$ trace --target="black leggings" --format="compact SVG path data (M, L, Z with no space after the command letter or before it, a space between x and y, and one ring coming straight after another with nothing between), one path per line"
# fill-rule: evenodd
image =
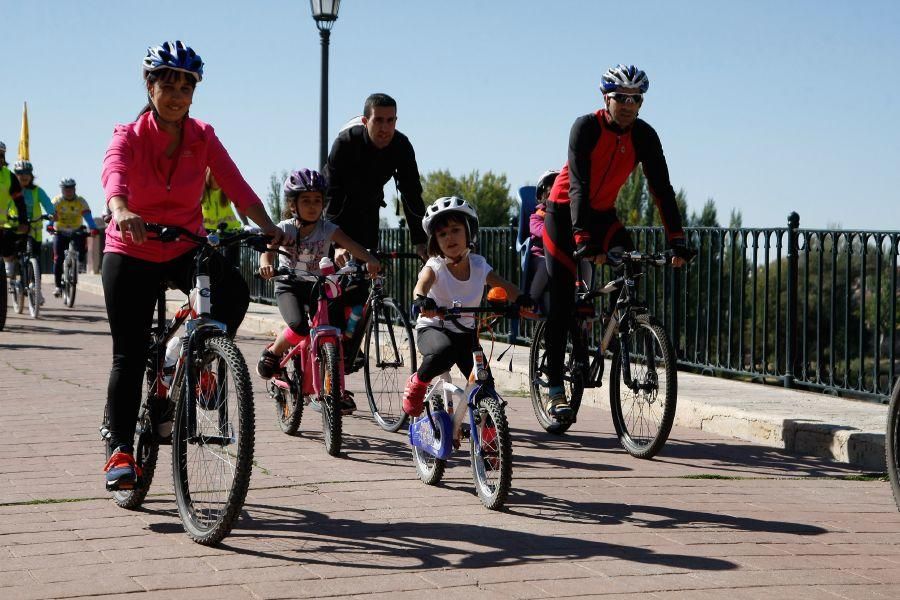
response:
M468 378L472 370L474 364L472 352L474 340L474 333L459 333L435 327L428 327L417 330L416 344L422 358L417 374L420 381L427 382L447 371L455 364L459 367L464 377Z
M306 313L305 306L309 306L310 312L309 317L315 316L318 308L316 282L295 282L288 285L279 284L276 288L276 301L281 315L287 326L300 336L309 335L309 326ZM343 305L332 299L329 303L329 324L343 329Z
M146 366L150 335L158 292L163 282L187 294L194 284L194 250L167 262L155 263L115 253L106 253L102 266L102 280L113 346L113 358L107 393L108 426L111 433L110 448L132 444L142 392L142 383ZM227 325L228 335L233 338L249 306L249 289L237 269L227 266L223 257L213 252L209 265L211 284L211 317Z
M549 308L547 322L546 351L547 356L548 382L549 386L562 386L566 339L574 309L575 285L574 237L569 206L548 202L543 237L547 270L549 275ZM619 220L614 210L601 212L590 210L589 232L593 241L600 244L604 252L617 246L629 251L635 248L632 238Z

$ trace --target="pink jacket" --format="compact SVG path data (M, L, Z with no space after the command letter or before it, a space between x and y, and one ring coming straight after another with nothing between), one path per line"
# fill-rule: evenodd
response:
M242 210L262 202L243 178L210 125L193 118L185 118L182 142L170 159L164 153L172 138L159 128L151 112L146 112L132 123L116 127L105 156L101 178L107 201L114 196L124 196L128 203L128 209L142 217L145 221L178 226L204 235L201 199L207 166L230 200ZM125 242L113 221L107 231L105 251L129 256L153 262L164 262L180 256L196 246L189 242L163 243L151 240L139 246Z

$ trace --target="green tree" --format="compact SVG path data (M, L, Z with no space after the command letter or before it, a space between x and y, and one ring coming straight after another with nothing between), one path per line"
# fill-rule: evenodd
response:
M740 229L742 226L742 215L739 209L732 209L729 220L729 228L734 229Z
M691 221L691 226L702 227L719 227L719 225L715 203L713 199L709 198L705 204L699 216L695 212L692 216Z
M267 191L266 204L270 216L276 223L283 219L282 185L288 175L288 171L284 170L280 173L274 172L270 175L269 185Z
M471 203L478 213L480 225L484 227L508 226L511 211L516 204L510 194L510 187L505 175L488 171L483 174L476 170L456 178L447 170L438 170L426 174L423 178L423 199L426 206L434 202L437 198L456 195L461 197Z

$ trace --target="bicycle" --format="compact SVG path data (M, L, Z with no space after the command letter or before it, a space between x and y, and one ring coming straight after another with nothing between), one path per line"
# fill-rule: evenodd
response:
M240 351L226 333L225 325L211 318L210 285L207 260L221 243L217 235L199 236L181 228L145 222L145 229L164 242L187 240L199 245L194 268L195 283L185 303L170 320L166 319L165 283L158 289L156 323L152 330L146 370L146 393L139 409L133 447L138 470L138 480L132 489L112 492L116 505L128 509L136 509L143 503L154 477L160 445L172 445L172 468L177 508L185 531L192 540L203 545L215 545L228 534L240 515L250 482L254 447L254 411L251 381L245 361ZM258 251L265 251L268 237L244 232L229 239L227 243L243 243ZM100 431L109 457L108 415L105 414ZM171 367L166 366L167 346L171 346L174 362ZM175 337L184 324L184 337Z
M319 275L303 270L281 267L276 270L275 279L288 282L301 281L307 278L316 280L317 308L315 315L309 319L310 333L290 349L280 360L281 371L268 381L269 394L275 401L276 417L282 431L290 435L296 434L301 421L304 405L317 401L323 422L323 434L326 452L332 456L338 456L342 445L342 413L340 405L344 386L344 366L341 330L329 324L327 288L332 288L334 297L340 292L337 284L325 275ZM337 275L348 273L355 269L349 266L337 271Z
M456 319L465 314L489 314L484 318L478 319L472 350L474 367L468 381L474 384L468 394L461 388L452 384L448 372L436 378L427 389L424 401L425 413L411 421L409 428L409 439L418 476L426 485L436 485L443 477L447 460L462 439L469 438L470 462L476 492L483 505L490 510L500 509L504 504L510 490L512 479L512 441L505 410L506 402L496 390L494 379L478 335L483 325L503 316L517 316L520 309L508 306L472 307L455 306L437 309L436 313L446 319ZM458 398L460 408L464 398L466 409L454 411L453 398ZM467 415L468 423L462 422Z
M346 346L346 373L350 374L362 367L367 400L374 420L384 431L397 432L408 423L408 416L402 411L402 396L407 379L417 368L417 358L412 326L406 312L396 300L386 295L384 270L371 278L372 286L359 322ZM382 262L383 269L387 268L387 259L412 259L421 260L417 254L388 251L368 250ZM363 265L356 265L356 276L352 273L345 289L365 271ZM364 343L365 353L360 355Z
M30 231L26 233L18 234L17 247L13 276L9 278L8 285L14 309L17 314L23 314L25 302L27 297L30 316L35 319L39 318L42 301L40 265L35 250L36 242ZM42 215L37 218L21 222L30 225L44 220L51 221L51 217L47 215Z
M885 447L887 470L895 503L900 511L900 379L898 379L893 389L888 411Z
M75 297L79 270L79 262L77 244L77 238L85 238L89 236L86 227L82 226L67 233L70 238L69 243L64 255L62 275L60 279L63 296L63 301L66 306L70 308L74 306ZM47 229L52 233L59 233L51 226Z
M575 318L567 334L566 355L564 359L564 383L572 414L572 419L561 421L546 413L544 390L549 389L546 349L546 322L540 322L534 333L529 360L530 393L534 412L539 423L547 432L561 435L575 422L584 390L601 386L604 369L604 354L611 351L610 388L610 405L614 427L620 443L630 455L640 458L652 458L665 444L674 421L677 398L676 356L667 332L637 299L636 279L644 274L635 270L636 265L665 266L674 254L670 251L654 254L633 251L607 257L610 263L621 263L623 273L597 290L589 290L582 282L577 291ZM593 299L618 292L618 296L611 305L612 311L602 317L600 342L592 352L589 347L593 323L598 320Z

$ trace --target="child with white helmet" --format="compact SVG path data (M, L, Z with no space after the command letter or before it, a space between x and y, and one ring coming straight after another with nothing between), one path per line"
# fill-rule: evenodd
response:
M478 232L478 217L471 205L460 197L441 197L427 208L422 223L428 237L427 252L430 257L420 272L414 292L414 305L421 311L416 323L417 346L422 358L419 368L408 380L403 399L403 411L410 415L417 416L422 413L424 396L430 381L456 364L467 378L473 367L471 348L475 331L474 317L466 316L453 320L445 320L437 315L436 309L457 303L462 306L474 306L480 304L486 285L502 287L518 306L529 307L534 304L527 295L520 295L517 287L494 272L484 257L473 252Z

